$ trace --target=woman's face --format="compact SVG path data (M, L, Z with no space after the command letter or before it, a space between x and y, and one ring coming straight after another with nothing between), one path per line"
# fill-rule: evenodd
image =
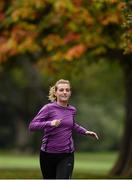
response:
M66 83L64 84L59 84L57 85L57 89L55 93L56 98L57 96L57 101L62 102L68 102L69 99L71 95L70 85Z

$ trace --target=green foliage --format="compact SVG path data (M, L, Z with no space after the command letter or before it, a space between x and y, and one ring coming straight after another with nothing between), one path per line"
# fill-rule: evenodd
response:
M125 50L125 53L131 53L132 51L132 2L130 1L124 0L123 9L123 15L124 19L123 28L124 28L123 41L124 41L123 46Z
M124 115L123 104L124 99L123 84L122 85L123 79L123 75L118 64L114 63L110 63L105 61L100 61L99 63L93 64L89 66L85 66L83 75L78 84L79 85L76 90L77 92L73 100L73 104L77 107L78 111L77 116L77 122L91 130L96 131L100 138L99 142L94 141L90 138L77 136L76 139L76 146L78 150L85 150L83 151L89 150L94 151L92 150L113 149L119 149L119 139L121 138L123 129L123 119ZM74 97L74 92L73 95Z

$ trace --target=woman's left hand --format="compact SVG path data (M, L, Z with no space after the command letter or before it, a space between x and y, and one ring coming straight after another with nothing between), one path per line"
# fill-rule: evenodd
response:
M91 131L87 131L84 133L87 133L85 134L93 137L97 139L98 141L99 138L97 134L95 132Z

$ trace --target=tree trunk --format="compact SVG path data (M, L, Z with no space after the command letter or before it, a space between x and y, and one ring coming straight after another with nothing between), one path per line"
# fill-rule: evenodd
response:
M26 125L24 120L19 118L15 120L17 121L15 123L16 131L16 144L15 142L16 146L16 147L18 150L18 151L22 152L21 151L23 152L27 150L27 147L29 139Z
M126 177L132 177L132 60L130 60L124 59L123 68L124 74L125 92L125 120L124 131L122 140L120 149L119 156L116 163L115 164L110 173L112 175L114 175Z

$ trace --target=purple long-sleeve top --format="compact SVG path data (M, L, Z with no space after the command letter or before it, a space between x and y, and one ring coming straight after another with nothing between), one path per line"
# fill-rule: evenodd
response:
M29 130L31 131L42 130L43 132L42 142L41 149L43 151L51 153L70 153L74 151L74 145L72 136L72 132L74 131L80 134L85 135L87 135L84 133L88 130L79 125L75 122L76 108L70 105L69 105L66 107L61 106L59 105L55 102L52 103L50 103L43 106L38 113L30 123L29 126ZM51 126L51 121L56 119L61 119L61 122L59 126L57 127L55 127Z

